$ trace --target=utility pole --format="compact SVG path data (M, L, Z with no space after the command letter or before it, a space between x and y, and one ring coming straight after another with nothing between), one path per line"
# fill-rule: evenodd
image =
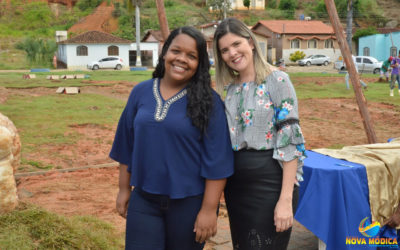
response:
M166 16L164 5L164 1L162 0L156 0L156 4L157 8L159 22L161 33L164 40L165 42L170 32L169 31L168 22Z
M353 14L353 0L348 0L347 11L347 19L346 17L347 25L346 33L347 37L347 42L351 53L352 51L352 32Z
M223 11L223 15L224 19L226 19L226 15L227 9L226 11L227 7L227 0L224 0L224 5L223 9L224 7Z
M373 126L372 121L367 108L367 103L364 95L362 91L359 79L351 54L348 44L345 39L343 33L343 29L340 22L335 5L334 0L324 0L326 5L327 10L330 18L330 21L334 29L340 49L346 65L348 69L349 75L351 80L359 110L367 137L369 143L377 143L377 138Z
M140 41L140 10L141 0L131 0L135 2L135 14L136 32L136 67L141 67L142 65L141 60Z

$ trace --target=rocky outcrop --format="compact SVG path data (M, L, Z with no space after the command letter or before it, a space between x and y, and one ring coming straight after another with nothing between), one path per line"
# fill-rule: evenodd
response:
M20 155L21 145L19 136L15 127L11 120L10 120L5 116L0 113L0 213L8 212L13 210L17 206L18 202L17 192L15 179L14 174L16 170L20 163Z

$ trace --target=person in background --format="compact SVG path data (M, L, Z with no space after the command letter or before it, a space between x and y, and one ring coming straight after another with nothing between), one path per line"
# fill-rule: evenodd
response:
M348 70L345 76L345 79L346 87L349 91L350 88L349 83L349 73ZM359 73L358 68L356 63L356 59L354 55L352 55L352 59L356 70L357 74ZM361 84L364 89L367 89L367 84L365 82L360 79L359 79Z
M391 62L390 66L392 67L391 79L390 86L390 96L394 97L394 91L395 83L397 80L399 91L399 96L400 94L400 80L399 76L400 58L400 49L399 51L399 57L394 57Z
M116 202L117 213L126 218L126 249L151 250L202 249L206 239L216 234L217 226L217 213L219 201L226 183L226 178L233 174L233 155L230 145L229 133L222 100L211 87L209 71L210 66L205 39L199 31L192 27L182 27L171 32L164 45L152 79L139 83L132 91L119 121L110 157L120 163L119 178L119 190Z
M382 63L382 66L380 70L380 75L379 82L382 82L384 75L386 78L386 82L389 82L389 77L391 70L390 64L393 59L393 58L391 55L389 58Z
M217 90L222 93L225 85L229 84L225 100L226 112L234 155L235 174L228 179L225 191L225 199L229 217L233 249L269 249L278 250L287 248L293 223L293 219L298 199L298 181L302 181L302 167L305 156L304 139L299 125L298 104L294 88L287 74L268 64L263 57L258 44L253 34L243 22L233 18L224 19L218 26L214 36L214 48Z

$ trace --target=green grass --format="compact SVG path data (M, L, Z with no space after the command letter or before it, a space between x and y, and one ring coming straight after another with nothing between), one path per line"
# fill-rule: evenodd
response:
M0 249L17 249L21 250L36 249L123 249L123 236L116 233L114 228L110 224L90 216L81 216L67 217L51 213L41 208L32 205L24 204L20 204L18 208L12 212L0 215Z
M152 71L117 71L109 70L103 71L66 71L44 72L34 72L36 73L29 72L0 72L0 87L13 88L24 88L47 87L52 88L61 87L74 87L100 85L102 86L115 84L119 81L138 82L151 78ZM78 74L83 74L88 77L85 79L69 79L49 80L45 78L50 75L75 75ZM35 74L37 78L29 79L23 79L23 74ZM96 83L91 81L109 81L107 82L100 82Z
M53 95L26 98L22 96L13 96L0 106L0 112L7 116L14 122L15 126L19 129L22 140L23 152L37 151L44 150L40 148L40 145L47 144L64 144L75 143L79 139L79 135L71 133L67 136L64 135L69 130L71 125L88 124L93 124L101 126L115 124L119 117L126 102L94 94L64 95L51 94Z
M296 92L298 99L308 99L313 98L317 99L332 98L355 98L355 94L352 88L349 90L346 89L343 75L343 83L335 83L322 85L318 85L313 83L309 84L302 84L295 86ZM362 90L368 102L372 102L385 103L395 105L400 109L400 98L389 98L389 83L380 83L374 82L376 83L368 83L368 90ZM331 76L342 76L337 74L306 73L290 73L291 78L293 76L299 77L304 76L304 77L317 76L319 77L324 76L328 77ZM373 78L377 79L379 76L370 74L371 75L363 75L362 79L363 78Z

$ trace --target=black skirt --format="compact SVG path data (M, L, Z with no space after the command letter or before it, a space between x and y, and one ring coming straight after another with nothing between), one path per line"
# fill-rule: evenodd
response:
M269 249L278 250L287 248L291 232L291 228L283 232L277 233L274 224L274 210L280 195L282 183L282 169L277 161L272 158L273 150L241 150L234 153L235 171L234 175L228 178L227 185L225 189L225 199L229 217L233 248L242 250ZM298 189L295 185L293 193L293 214L295 214L298 198Z

